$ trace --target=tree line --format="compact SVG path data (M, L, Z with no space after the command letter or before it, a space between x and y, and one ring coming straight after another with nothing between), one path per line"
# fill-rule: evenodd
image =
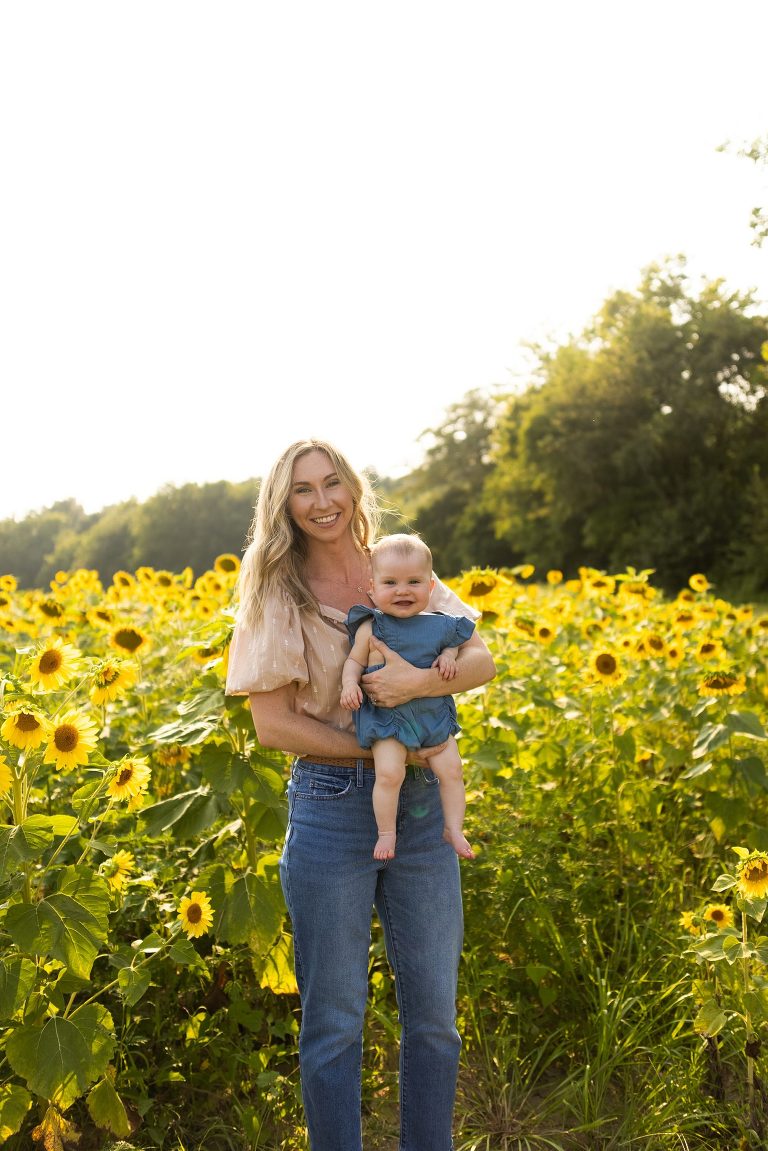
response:
M423 464L401 479L371 475L389 510L386 529L416 529L432 547L436 569L448 577L475 566L500 567L533 562L540 573L552 567L574 576L582 564L613 572L654 569L654 583L673 593L701 570L728 595L755 598L768 594L768 322L749 293L730 292L722 281L704 282L694 291L682 258L646 269L636 290L615 292L582 332L553 347L532 346L534 365L526 385L508 392L474 390L448 409L440 427L426 431ZM258 491L259 478L246 481L165 487L143 503L131 500L89 515L72 499L21 519L0 521L0 569L15 574L23 586L45 586L58 569L94 568L104 577L143 565L177 571L189 566L199 575L222 552L241 554Z

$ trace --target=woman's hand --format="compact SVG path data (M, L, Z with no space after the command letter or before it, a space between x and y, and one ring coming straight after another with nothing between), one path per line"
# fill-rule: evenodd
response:
M496 672L494 662L483 639L476 630L469 640L459 647L455 678L449 681L444 680L436 667L424 669L413 666L382 642L373 636L370 642L372 649L377 651L384 662L383 667L362 677L362 686L373 703L383 707L395 707L416 698L443 696L477 688L492 679Z
M362 677L361 684L372 703L381 707L394 707L428 694L427 685L433 674L432 669L420 669L411 664L377 638L372 637L370 641L371 651L378 653L384 665L375 671L367 673Z

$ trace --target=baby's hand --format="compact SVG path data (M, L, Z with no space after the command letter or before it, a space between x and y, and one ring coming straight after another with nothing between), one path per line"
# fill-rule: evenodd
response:
M359 710L363 696L361 688L356 684L343 687L340 698L341 706L348 710Z
M449 651L442 651L433 664L437 669L442 679L447 680L453 679L457 673L457 663L455 655Z

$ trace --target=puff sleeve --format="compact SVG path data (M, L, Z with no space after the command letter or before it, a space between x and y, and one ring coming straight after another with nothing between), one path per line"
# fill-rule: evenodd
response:
M268 601L263 618L256 629L248 628L240 619L236 622L229 650L225 695L245 695L255 692L267 692L294 682L303 688L309 681L309 676L299 610L288 598L274 597Z

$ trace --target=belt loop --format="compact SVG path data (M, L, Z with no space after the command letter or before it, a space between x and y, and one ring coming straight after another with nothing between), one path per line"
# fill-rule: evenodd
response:
M356 787L361 789L364 785L364 760L361 758L356 761Z

